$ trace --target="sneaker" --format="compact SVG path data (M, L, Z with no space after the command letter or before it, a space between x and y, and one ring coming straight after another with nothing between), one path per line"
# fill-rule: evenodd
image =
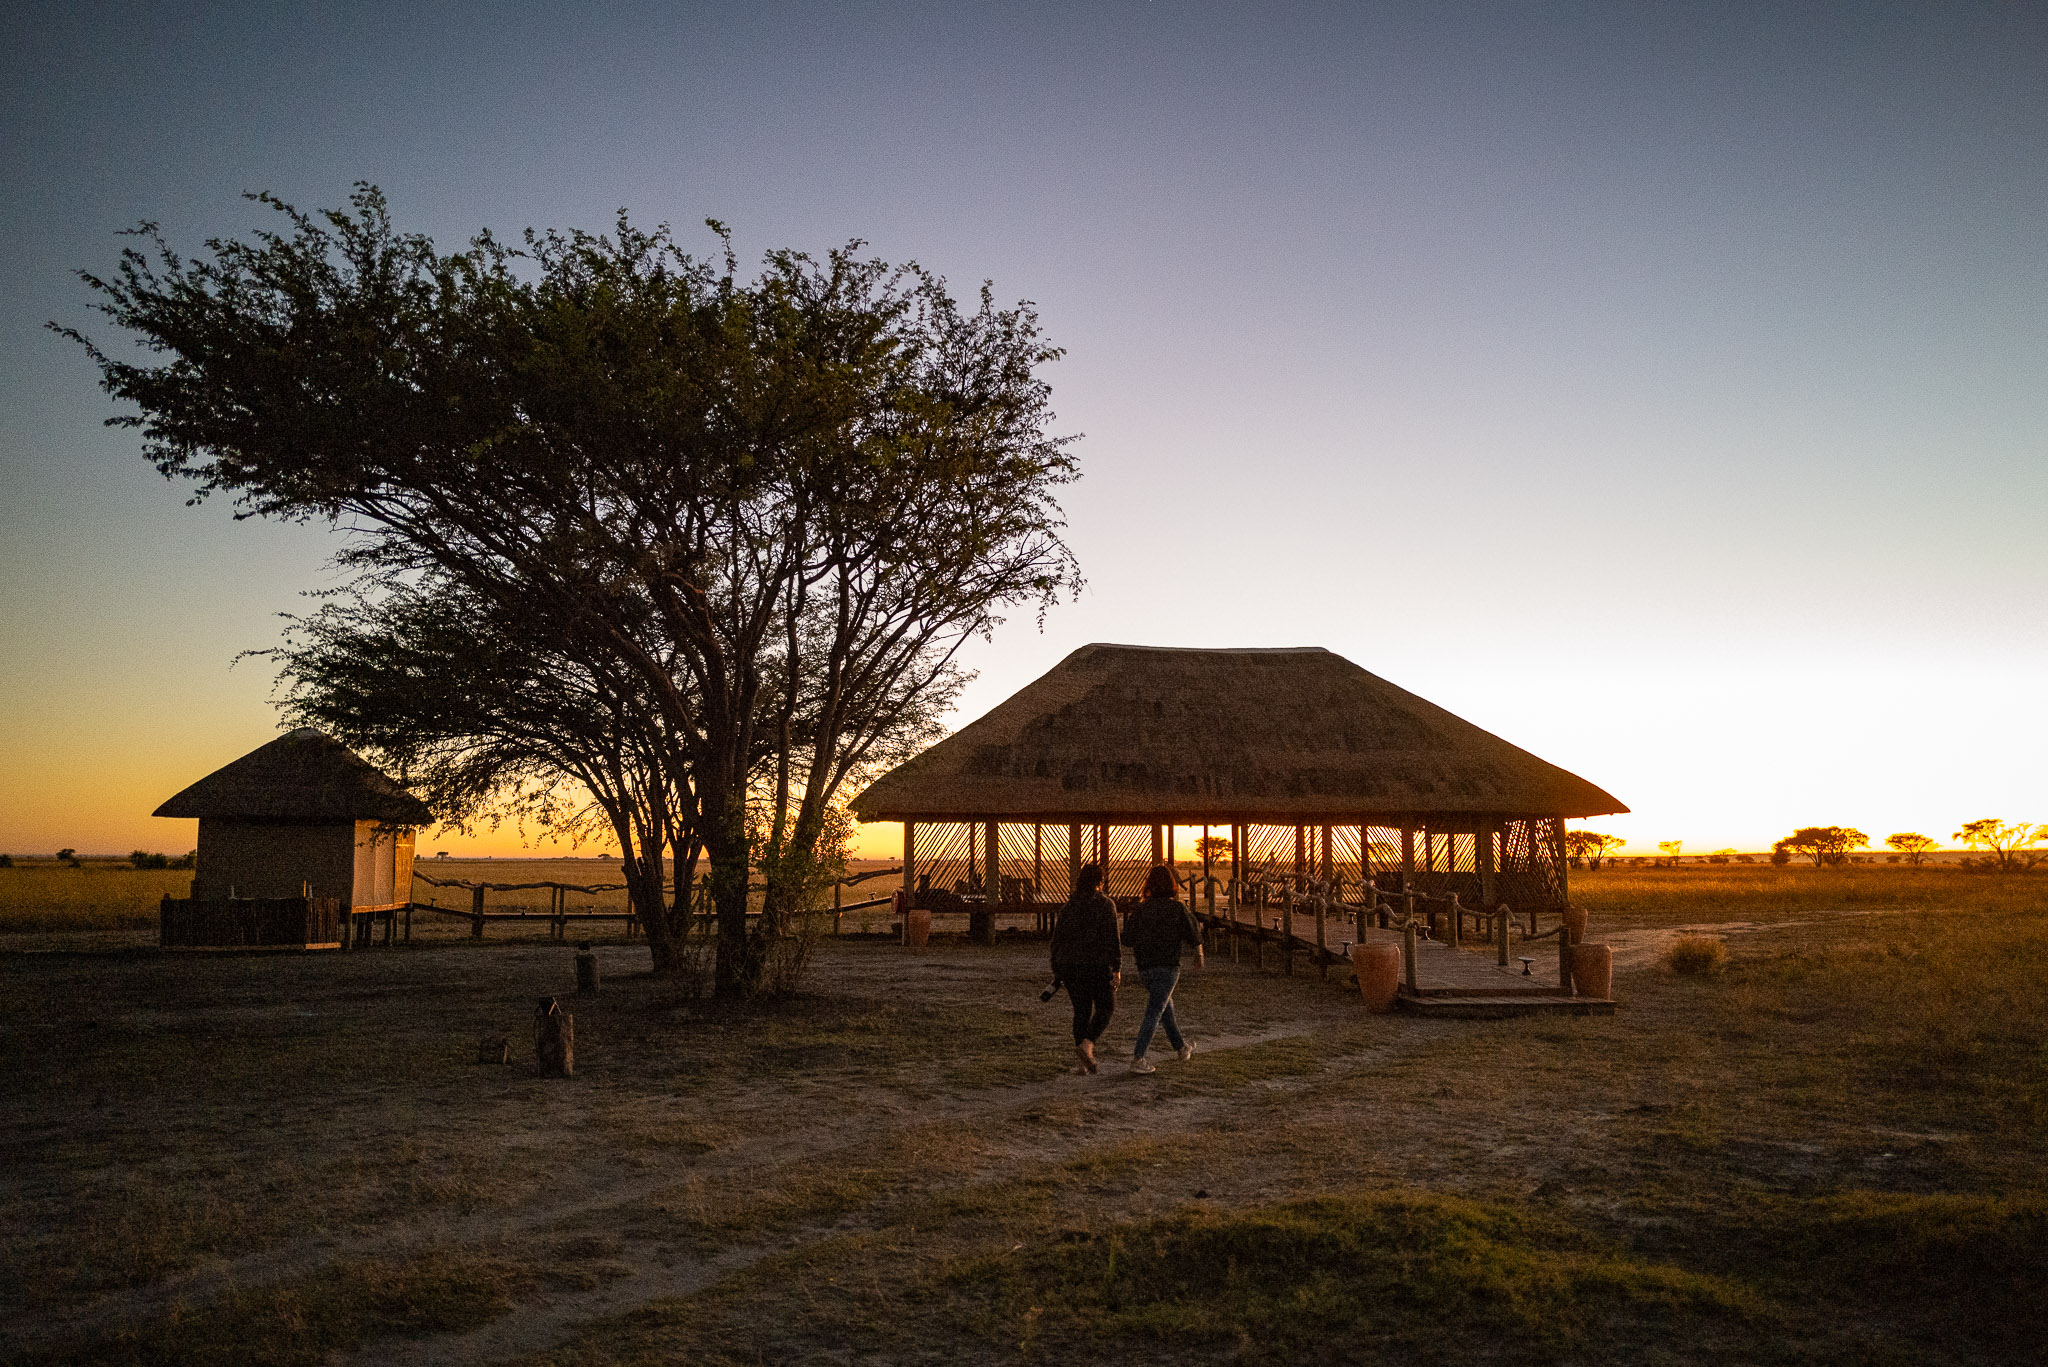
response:
M1195 1043L1191 1040L1186 1040L1178 1051L1178 1059L1185 1062L1192 1057L1196 1049Z
M1130 1066L1130 1072L1134 1074L1150 1074L1156 1072L1156 1066L1144 1056L1135 1056Z

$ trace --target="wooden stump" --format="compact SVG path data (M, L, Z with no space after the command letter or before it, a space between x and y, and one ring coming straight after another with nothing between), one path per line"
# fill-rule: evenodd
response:
M589 944L580 944L574 961L578 995L594 995L598 992L599 974L597 959Z
M573 1076L573 1017L561 1011L555 997L539 998L536 1011L536 1053L541 1076Z
M904 943L908 948L921 949L927 946L931 927L931 912L928 908L912 907L904 912Z

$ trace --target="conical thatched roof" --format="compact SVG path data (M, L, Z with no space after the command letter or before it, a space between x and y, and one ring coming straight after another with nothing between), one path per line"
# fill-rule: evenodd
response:
M1338 823L1407 816L1589 816L1627 811L1611 794L1322 649L1177 649L1092 643L983 717L877 780L851 804L861 820L988 818L1043 821L1120 821Z
M414 826L431 823L431 810L407 790L346 747L315 729L302 727L264 745L202 779L163 803L153 815L165 817L198 817L297 822L374 820Z

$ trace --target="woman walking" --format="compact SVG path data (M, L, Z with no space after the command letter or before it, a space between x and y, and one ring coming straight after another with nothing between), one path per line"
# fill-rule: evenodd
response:
M1184 1039L1177 1027L1171 998L1180 970L1182 946L1195 946L1197 965L1203 961L1199 930L1189 909L1177 899L1172 871L1162 865L1152 869L1145 885L1146 900L1129 914L1123 930L1123 942L1132 948L1138 971L1148 991L1148 1003L1139 1029L1130 1071L1142 1074L1156 1071L1146 1054L1156 1027L1163 1027L1169 1044L1183 1061L1191 1057L1195 1045Z
M1052 936L1051 963L1056 980L1064 984L1072 1004L1074 1049L1082 1071L1091 1074L1099 1070L1093 1048L1113 1015L1116 988L1120 980L1121 954L1114 905L1098 890L1103 877L1100 867L1091 863L1080 869L1072 894L1056 920Z

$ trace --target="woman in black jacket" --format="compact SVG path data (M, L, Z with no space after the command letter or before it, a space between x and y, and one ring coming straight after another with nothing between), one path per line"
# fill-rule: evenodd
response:
M1072 1029L1075 1052L1085 1073L1098 1071L1093 1049L1113 1014L1116 988L1120 980L1121 953L1114 905L1099 890L1103 872L1092 863L1081 868L1069 900L1056 919L1052 936L1051 961L1054 977L1066 987L1073 1009Z
M1191 1057L1195 1047L1178 1031L1171 998L1179 972L1183 945L1195 946L1198 964L1202 961L1199 929L1187 907L1175 897L1176 885L1171 871L1163 865L1152 868L1145 887L1146 901L1131 911L1125 922L1122 939L1133 951L1137 966L1148 992L1148 1004L1137 1035L1131 1072L1150 1073L1156 1069L1146 1056L1155 1027L1164 1027L1169 1044L1183 1061Z

